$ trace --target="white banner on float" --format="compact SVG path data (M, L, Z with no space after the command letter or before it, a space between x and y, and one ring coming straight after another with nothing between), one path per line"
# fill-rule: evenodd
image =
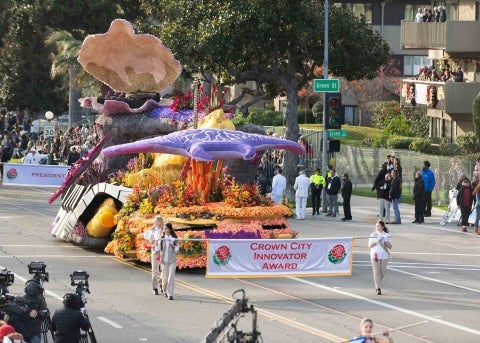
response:
M2 181L3 185L27 186L48 187L57 187L61 186L66 176L70 166L50 165L15 164L9 163L3 163L3 172Z
M208 240L208 249L206 277L268 277L291 276L334 276L351 275L352 271L353 251L353 238L306 239L274 239L252 240L242 239Z

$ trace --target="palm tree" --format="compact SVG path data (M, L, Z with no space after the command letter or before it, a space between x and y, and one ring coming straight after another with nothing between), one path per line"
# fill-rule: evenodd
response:
M82 95L83 89L88 83L94 82L94 78L87 73L85 71L77 60L78 54L82 44L82 42L74 38L69 32L63 31L55 31L48 36L46 40L46 44L55 44L57 49L57 54L52 57L52 61L51 74L52 78L59 75L68 75L69 89L69 126L81 119L80 105L78 101Z

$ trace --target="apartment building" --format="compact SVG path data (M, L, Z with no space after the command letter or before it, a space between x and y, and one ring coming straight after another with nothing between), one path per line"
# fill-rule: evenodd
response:
M480 41L478 37L480 32L479 9L479 3L474 0L460 0L452 2L447 2L450 6L451 13L446 22L437 22L417 23L413 20L402 20L400 44L403 50L411 50L426 49L431 63L426 66L434 67L436 72L440 73L445 68L455 72L460 68L463 72L463 78L462 82L437 81L427 78L420 77L416 79L405 78L402 82L401 106L422 106L427 107L427 112L430 122L430 137L446 137L449 142L455 142L457 136L473 130L472 109L472 102L480 92Z

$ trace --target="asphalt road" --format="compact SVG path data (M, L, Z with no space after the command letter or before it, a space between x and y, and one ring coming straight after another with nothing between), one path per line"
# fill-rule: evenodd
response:
M419 325L391 332L394 343L429 342L480 342L480 305L479 250L480 236L462 233L455 224L438 225L443 212L435 211L424 225L411 224L413 207L401 204L403 224L390 227L393 238L392 256L381 296L375 294L365 237L373 230L377 210L375 199L356 197L352 198L353 222L341 222L339 217L309 216L303 221L292 220L292 227L300 232L300 237L359 237L355 241L353 273L348 277L221 279L207 279L202 271L177 271L176 299L172 301L151 294L148 266L119 260L100 251L85 249L52 237L48 232L60 205L59 201L49 206L47 202L52 190L0 186L0 265L15 273L15 283L9 288L12 293L22 293L24 281L30 277L27 266L30 261L39 260L46 263L50 279L45 285L47 302L52 311L61 306L61 298L64 293L74 291L69 276L76 269L86 270L90 275L90 291L87 307L98 342L107 343L140 342L201 342L232 304L232 293L239 289L244 289L250 305L258 312L258 327L264 342L337 342L357 336L360 320L366 316L374 320L376 332L419 323ZM238 328L247 332L252 330L252 315L247 314L237 322Z

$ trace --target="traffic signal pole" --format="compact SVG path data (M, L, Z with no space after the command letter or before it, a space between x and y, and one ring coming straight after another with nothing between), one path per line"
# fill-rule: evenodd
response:
M323 140L322 149L322 175L326 175L327 171L328 157L327 151L328 139L328 134L327 111L327 93L323 93L323 123L322 142ZM329 72L328 45L329 45L328 36L329 27L328 23L329 9L329 1L325 0L324 3L325 8L324 11L324 63L323 61L324 69L324 80L328 79ZM325 204L326 196L323 196L322 202ZM326 188L324 186L324 191Z

